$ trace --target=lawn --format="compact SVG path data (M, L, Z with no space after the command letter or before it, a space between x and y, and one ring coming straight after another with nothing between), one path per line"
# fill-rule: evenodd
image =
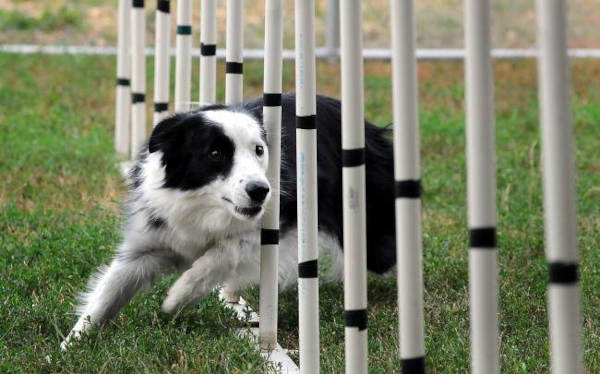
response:
M174 319L161 314L159 306L173 277L167 278L128 305L114 321L62 354L57 347L76 319L72 312L77 296L96 267L108 261L120 235L119 202L124 192L113 148L115 58L111 57L23 56L0 54L0 372L262 372L268 369L250 343L235 336L240 323L212 296L194 309ZM501 361L503 372L547 372L549 363L546 306L546 266L544 258L536 68L534 61L504 61L495 63L497 126ZM424 191L423 204L424 264L427 367L430 372L466 372L469 362L467 247L462 63L456 62L424 62L419 64L422 158ZM584 357L588 372L600 372L600 251L600 138L600 61L578 60L572 64L573 113L575 117L579 244L584 328ZM394 277L369 279L369 366L373 373L393 372L399 369L395 282ZM341 283L330 283L321 288L321 360L323 372L343 372L343 295ZM371 62L365 64L366 117L383 126L391 122L390 68L387 63ZM281 295L279 340L285 348L297 349L297 294L292 288ZM322 62L317 66L319 92L339 97L339 67ZM245 97L254 97L262 92L262 63L246 63ZM293 90L293 63L284 64L284 89ZM243 293L258 310L257 288ZM219 97L223 98L223 68L221 64ZM152 88L150 64L148 71L148 87ZM197 89L197 75L193 78L195 94Z

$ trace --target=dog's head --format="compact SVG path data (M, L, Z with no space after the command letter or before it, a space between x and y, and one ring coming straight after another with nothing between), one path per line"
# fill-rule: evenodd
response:
M150 158L160 157L162 184L161 189L181 191L189 202L194 205L193 199L201 200L197 205L211 210L226 212L234 218L244 221L255 221L262 216L271 194L271 189L266 174L268 162L268 150L263 130L256 118L245 112L217 106L201 110L176 115L164 120L155 127L149 140L148 149Z

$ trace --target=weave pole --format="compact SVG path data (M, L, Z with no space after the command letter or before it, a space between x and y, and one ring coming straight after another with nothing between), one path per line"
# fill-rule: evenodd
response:
M340 31L339 0L327 0L326 19L326 23L325 48L329 57L329 62L334 62L339 51L340 45L340 37L339 33Z
M121 155L129 157L130 153L130 130L131 92L130 88L131 58L130 54L131 36L130 22L131 18L130 0L119 0L118 7L118 25L117 58L116 107L115 130L115 149Z
M296 147L297 181L298 273L299 340L300 372L308 374L320 372L319 339L319 295L318 272L318 234L317 151L315 58L314 25L315 7L314 0L295 0L295 44L296 62L295 66L296 84Z
M157 0L156 19L155 44L156 51L155 56L154 96L154 108L153 125L156 126L160 121L168 116L169 98L169 62L170 58L169 54L170 2L167 0Z
M243 102L243 0L227 0L226 17L226 68L225 91L225 105L234 105ZM227 302L232 303L238 303L240 299L238 290L227 287L224 290Z
M216 0L202 0L201 5L201 31L200 35L201 43L200 50L201 54L200 59L200 66L199 99L200 103L204 103L211 104L216 103L216 67L217 61L216 57L217 39L217 31Z
M132 34L132 51L131 55L132 61L132 73L131 86L132 90L131 99L132 106L131 117L131 159L135 158L137 154L140 150L146 139L146 105L145 101L146 85L145 46L145 21L144 0L132 0L131 20Z
M467 185L469 237L470 246L469 261L470 317L472 369L472 373L497 373L499 369L498 352L498 288L496 232L496 177L493 97L493 77L490 52L490 0L465 0L465 38L466 54L465 65L466 99Z
M260 316L259 330L261 348L274 348L277 342L278 298L278 262L280 195L279 197L280 186L281 126L282 58L283 36L283 16L281 0L266 0L265 13L265 48L264 71L263 120L269 146L269 163L267 174L273 192L262 220L261 239L260 292Z
M192 45L192 0L178 0L177 9L177 24L176 47L176 60L175 83L175 112L188 110L190 108L191 96L191 71L192 59L191 55Z
M342 129L343 223L344 272L345 345L345 373L367 373L367 315L366 228L365 165L364 104L362 41L362 17L360 0L342 0L340 4L341 49Z
M548 302L552 373L583 373L583 367L581 351L580 292L578 282L578 255L576 245L576 224L574 174L574 158L570 104L566 34L565 5L562 0L539 0L537 4L539 32L539 90L541 114L543 173L546 255L549 267L549 279Z
M415 51L415 30L413 0L399 1L391 0L391 26L393 93L395 190L397 266L400 352L402 373L424 373L424 357L425 353L424 338L422 252L421 219L421 194L417 89L417 73Z
M226 73L225 104L230 105L240 103L243 99L243 0L227 0L226 33Z

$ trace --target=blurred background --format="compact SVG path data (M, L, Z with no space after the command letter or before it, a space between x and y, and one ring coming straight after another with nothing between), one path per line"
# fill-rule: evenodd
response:
M117 0L0 0L0 43L50 44L71 45L108 46L116 45ZM419 48L460 48L463 44L463 5L461 0L416 0L417 44ZM535 46L536 38L535 0L493 0L492 37L494 48L529 48ZM600 48L600 0L569 0L568 4L569 48ZM388 14L389 0L363 0L364 30L364 48L387 48L389 44L389 19ZM245 1L245 47L258 48L263 45L264 1ZM318 46L324 45L329 0L316 1L317 10L316 29ZM285 0L285 48L293 48L293 0ZM155 0L146 0L148 41L153 42ZM222 6L218 7L219 44L223 47L225 38L225 0L221 0ZM194 1L194 27L198 27L200 15L199 1ZM176 12L172 11L172 26L175 22Z

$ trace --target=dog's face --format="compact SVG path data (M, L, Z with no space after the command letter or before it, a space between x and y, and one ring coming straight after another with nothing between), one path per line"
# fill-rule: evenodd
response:
M254 221L261 217L271 194L271 189L266 176L268 161L268 151L262 128L255 118L248 114L217 107L217 108L176 115L159 123L150 137L149 146L150 156L160 151L164 168L164 183L161 188L183 191L192 198L202 200L199 205L213 209L222 209L238 219L245 221Z

